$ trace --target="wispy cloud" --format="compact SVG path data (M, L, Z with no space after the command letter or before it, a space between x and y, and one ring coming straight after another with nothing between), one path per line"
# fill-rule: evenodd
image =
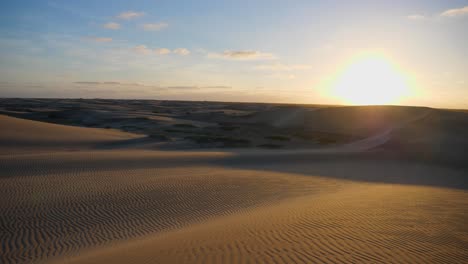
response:
M313 68L309 65L299 64L287 65L279 63L275 63L273 64L268 64L258 65L254 67L254 69L264 71L273 71L278 72L282 71L284 72L300 70L307 70Z
M208 56L210 58L224 59L233 60L269 60L276 59L276 58L273 54L269 53L260 52L258 51L246 50L232 51L228 50L221 53L209 53Z
M97 85L101 84L101 82L87 81L77 81L72 83L75 83L73 84L88 85Z
M220 85L216 86L205 86L201 88L212 89L230 89L234 88L230 86L225 86Z
M185 56L190 54L190 51L188 49L184 48L176 48L178 49L174 49L173 52L174 53L178 55Z
M74 81L73 84L87 86L114 86L137 87L147 87L164 90L201 90L206 89L221 90L230 89L233 87L229 86L220 85L208 86L189 85L171 86L162 86L151 84L147 84L131 82L111 81Z
M166 88L169 88L167 89L176 90L192 90L199 89L198 86L170 86Z
M145 45L138 45L133 48L134 51L141 54L149 54L151 53L151 49L150 49Z
M103 27L107 29L117 30L121 28L120 24L118 24L120 23L110 22L103 25Z
M146 31L159 31L164 29L168 27L169 25L169 24L164 22L160 22L158 23L152 23L142 24L141 27Z
M423 15L419 14L415 14L407 16L407 19L415 21L421 21L426 19L427 18Z
M424 15L416 13L417 14L408 15L406 18L413 21L430 21L439 18L449 18L458 17L466 15L468 15L468 6L464 6L464 7L445 10L445 11L432 15Z
M447 10L441 13L440 15L446 17L454 17L459 16L468 15L468 6L464 6L464 7L452 9Z
M140 45L133 47L133 51L134 51L138 53L148 55L153 53L160 55L166 55L171 53L182 56L185 56L190 54L190 52L188 49L184 48L178 48L171 51L170 49L165 48L161 48L155 49L153 50L145 45Z
M171 50L170 50L166 48L158 48L160 49L155 49L155 53L159 55L166 55L171 53Z
M147 85L139 83L133 83L135 82L129 83L131 82L110 81L102 81L104 82L96 81L76 81L72 83L74 84L83 85L88 85L92 86L99 85L109 85L128 86L138 86L151 87L155 87L152 85Z
M224 86L221 85L217 86L173 86L163 87L170 90L195 90L212 89L220 89L218 90L230 89L233 87L229 86Z
M92 41L101 43L112 42L113 40L112 38L106 37L88 37L87 39Z
M126 11L127 12L123 12L118 15L117 18L127 20L129 20L143 16L144 16L145 13L144 12Z

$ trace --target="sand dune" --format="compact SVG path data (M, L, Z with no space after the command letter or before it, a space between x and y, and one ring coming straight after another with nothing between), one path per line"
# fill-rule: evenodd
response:
M319 131L333 133L349 134L359 136L370 136L409 121L416 117L428 114L432 110L428 108L418 107L384 106L370 106L324 107L307 108L298 106L285 106L277 107L259 112L246 120L250 122L268 124L274 127L293 128L303 128L310 131Z
M174 154L141 151L95 151L83 153L24 155L3 162L2 190L7 198L1 202L3 262L29 262L35 260L68 261L99 263L115 262L126 263L142 263L151 259L150 263L206 263L210 259L214 262L248 262L253 259L281 263L336 260L375 261L406 261L419 260L423 262L445 258L454 261L467 255L462 249L468 231L465 226L467 199L466 191L440 188L357 182L331 177L337 165L346 170L358 170L370 177L379 170L370 170L372 162L360 161L344 166L338 162L326 162L318 172L307 170L307 166L291 163L291 172L274 172L288 169L287 163L276 163L276 167L262 160L251 162L258 167L241 169L238 164L229 160L234 157L220 153L186 153L184 158ZM430 174L434 177L445 177L451 174L463 176L462 172L428 166L417 169L401 165L390 173L400 174L411 169L413 174ZM210 165L217 160L230 161L232 168ZM412 233L411 228L417 228L417 232L431 238L424 238ZM443 250L436 248L440 244L446 244ZM432 255L417 252L428 250ZM15 164L7 170L5 164ZM415 250L406 247L409 242Z
M415 157L426 162L441 163L467 168L468 164L468 157L465 153L468 146L468 119L466 113L448 110L432 111L427 115L422 118L409 123L404 126L394 130L389 141L385 146L386 149L394 150L408 157L408 159Z
M71 259L69 263L249 263L465 263L468 256L466 233L466 193L462 192L421 187L412 187L388 185L355 185L351 184L341 190L327 192L320 195L309 195L284 201L272 206L265 206L251 211L220 218L207 222L114 248L90 253L75 259Z
M143 136L106 129L71 127L1 116L0 149L0 221L1 263L311 263L465 263L468 256L468 188L466 167L434 163L432 159L410 159L400 147L395 152L395 144L426 146L433 141L428 137L421 141L415 136L422 130L443 123L432 135L445 136L450 144L464 131L450 113L436 112L420 109L391 113L393 108L382 108L388 119L364 133L369 136L353 143L305 150L235 150L161 151L134 147L134 142ZM302 115L289 111L290 120ZM457 151L452 158L462 161ZM357 123L355 131L365 126ZM448 125L453 132L443 132ZM288 120L284 125L296 123Z
M309 179L302 177L289 178L287 174L275 173L264 173L253 170L224 169L213 166L203 166L203 158L197 165L188 163L182 156L140 151L118 152L108 151L91 152L67 154L59 153L53 154L23 155L2 160L1 166L3 174L1 181L6 199L1 202L1 224L4 261L13 260L27 261L45 259L60 255L75 254L77 250L156 233L169 229L180 228L194 222L199 222L222 215L235 213L246 209L268 204L307 193L320 192L336 187L334 181L319 180L317 186L308 186L304 184ZM187 158L202 158L204 153L188 153ZM222 154L213 153L205 156L212 158L222 157Z
M95 146L99 144L115 142L142 137L134 134L117 131L100 129L92 129L59 125L22 119L0 115L0 122L1 126L0 135L0 154L6 154L43 151L59 150L83 149Z

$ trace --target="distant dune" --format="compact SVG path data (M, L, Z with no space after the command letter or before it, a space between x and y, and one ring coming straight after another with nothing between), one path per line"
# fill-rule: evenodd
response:
M1 263L465 263L468 258L468 175L465 153L468 114L461 112L424 108L400 107L338 107L182 102L71 100L4 100L0 106L2 113L17 117L0 115L0 221ZM50 123L21 119L16 117L46 121ZM96 113L87 117L83 113Z

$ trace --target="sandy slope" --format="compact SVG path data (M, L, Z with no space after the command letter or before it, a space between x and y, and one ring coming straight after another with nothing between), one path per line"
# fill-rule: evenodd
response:
M90 253L70 261L72 263L265 263L465 263L468 256L467 247L466 209L467 205L466 192L423 187L414 187L372 184L366 185L350 185L340 190L327 192L320 195L307 195L299 198L289 199L275 205L266 206L246 212L220 218L204 223L110 249Z
M465 170L377 157L378 152L363 155L341 154L335 150L331 152L211 152L167 152L125 149L99 150L102 142L117 142L134 139L135 135L105 130L60 126L2 117L2 127L8 123L8 129L0 133L0 152L10 154L0 156L0 221L1 263L69 262L74 263L280 263L349 262L464 263L468 257L468 197ZM26 150L17 155L11 149ZM18 142L18 149L14 145L9 142ZM73 145L73 152L67 151Z
M101 129L74 127L53 124L22 119L0 115L0 154L7 154L31 152L36 153L40 151L84 149L92 147L101 144L116 142L141 137L133 134L117 131Z

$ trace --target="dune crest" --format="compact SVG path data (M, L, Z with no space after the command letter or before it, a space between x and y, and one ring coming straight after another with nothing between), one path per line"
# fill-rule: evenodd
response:
M157 109L165 114L152 118L143 110L133 117L118 117L135 113L117 106L119 113L109 112L88 119L100 126L113 125L127 133L112 129L68 126L1 116L0 149L0 240L2 247L0 263L329 263L387 263L463 263L468 257L468 190L463 137L466 114L433 109L388 107L374 108L348 108L334 107L314 110L280 106L269 107L254 105L220 105L234 109L221 113L206 109L206 105L193 103L198 112L186 114L189 103L178 102L177 107L163 103ZM255 147L238 138L248 131L252 141L282 143L286 149ZM77 112L54 111L53 121L66 123L69 118L81 118ZM313 142L295 138L297 132L311 133ZM264 124L273 121L271 112L285 118L280 123ZM373 116L372 125L367 125L368 120L359 120L360 115ZM27 112L20 114L40 119L42 113ZM308 141L308 147L295 148L296 144ZM212 126L224 118L231 122ZM420 131L435 128L422 137ZM350 127L343 123L347 119L353 119ZM268 131L276 129L284 134L273 134ZM171 143L186 149L181 152ZM200 147L218 147L209 151ZM180 112L165 113L173 108ZM91 101L90 105L103 103ZM153 108L152 102L144 102ZM191 135L188 141L183 135Z
M80 150L92 147L96 145L133 139L141 137L141 136L120 131L91 128L74 127L21 119L2 115L0 115L0 122L1 126L0 135L0 154L27 153L33 153L57 150Z

